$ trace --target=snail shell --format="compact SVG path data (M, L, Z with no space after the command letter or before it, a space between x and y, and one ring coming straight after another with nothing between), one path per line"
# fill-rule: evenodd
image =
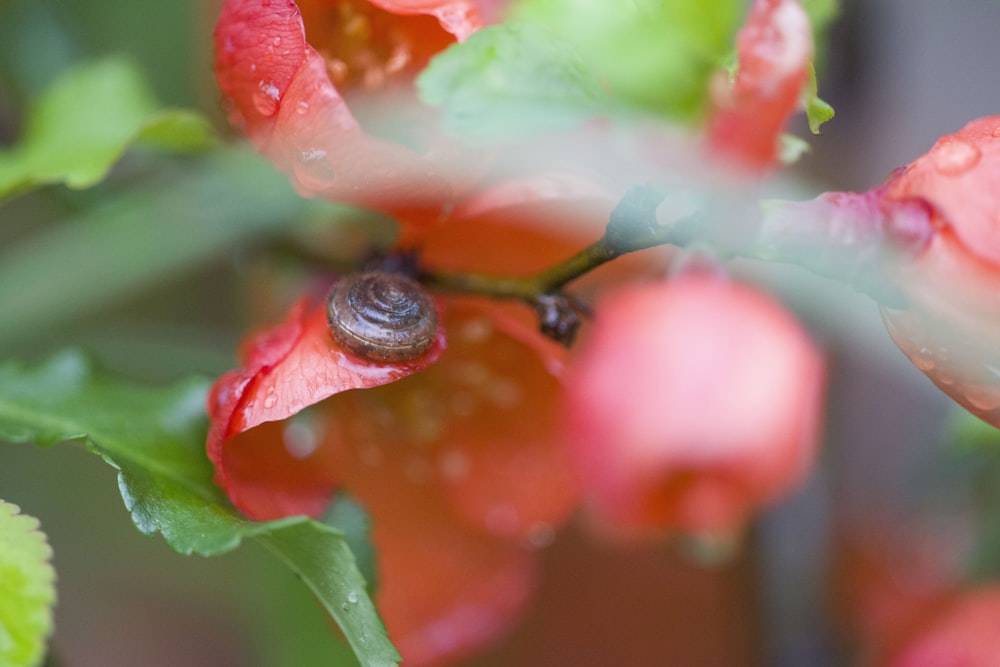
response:
M327 317L331 334L340 345L358 357L377 362L399 362L415 359L427 351L437 336L438 316L435 304L428 292L417 282L403 275L388 273L370 272L345 276L331 290L327 303Z

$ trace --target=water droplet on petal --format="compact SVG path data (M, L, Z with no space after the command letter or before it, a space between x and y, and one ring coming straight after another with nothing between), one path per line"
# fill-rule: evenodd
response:
M493 326L491 322L485 318L469 319L461 325L458 334L465 341L471 343L484 343L493 335Z
M273 408L277 401L277 397L273 387L268 389L263 405L265 409L269 409Z
M997 388L985 385L977 385L967 389L963 393L969 405L976 410L984 413L994 411L1000 409L1000 392Z
M486 387L485 394L488 400L497 407L503 409L513 409L520 405L523 399L523 394L520 386L516 380L505 378L497 378Z
M411 457L404 465L404 473L407 479L415 484L422 484L427 482L431 479L432 470L428 461L421 457Z
M449 406L453 415L457 417L470 417L477 411L478 405L478 399L472 392L464 391L456 391L449 399Z
M491 532L497 535L505 536L510 535L516 532L521 522L520 516L515 507L508 504L500 503L487 508L484 518L485 527Z
M981 151L975 145L959 140L953 140L945 143L932 151L932 158L938 171L945 175L956 176L966 172L976 165L981 157Z
M467 476L471 467L471 463L468 456L464 452L454 449L443 454L440 461L440 468L444 477L450 480L459 480Z
M283 443L287 452L294 458L299 460L307 458L315 452L319 444L319 437L312 425L301 420L294 420L287 424L283 431Z
M258 86L258 90L254 93L253 98L254 105L257 111L262 115L267 117L272 116L276 113L280 97L280 92L277 86L271 81L261 81Z
M296 104L295 108L297 113L301 115L304 115L308 113L310 106L308 102L304 100L299 100Z
M555 541L555 530L550 524L542 522L538 522L531 525L526 536L526 540L529 547L538 549L550 546Z
M314 148L300 151L295 162L294 171L296 177L303 187L310 190L324 190L333 184L335 175L334 170L327 157L327 152L322 149Z
M912 355L911 360L915 367L926 373L934 369L936 365L935 360L932 355L932 351L925 347L922 347Z

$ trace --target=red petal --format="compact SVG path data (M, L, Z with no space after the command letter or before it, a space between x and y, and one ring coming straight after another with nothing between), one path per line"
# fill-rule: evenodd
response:
M373 520L373 541L379 553L380 584L379 605L391 636L409 663L422 664L466 653L508 631L534 587L534 557L528 547L545 542L576 505L576 490L554 437L553 417L560 384L540 364L534 350L497 330L485 311L458 299L448 303L443 319L451 343L438 362L408 379L363 391L345 392L283 423L268 422L219 441L216 428L232 398L224 396L227 390L248 396L239 375L221 380L214 396L212 443L219 480L238 507L255 519L274 518L298 513L321 514L336 487L342 487L363 503ZM268 365L256 374L302 382L281 372L291 365L310 364L312 310L305 311L254 342L247 355ZM267 392L252 391L258 402Z
M757 292L712 276L690 273L668 282L625 288L600 303L593 328L567 381L567 442L583 484L601 513L618 526L640 530L727 531L737 528L750 512L788 491L802 479L814 457L820 419L823 371L821 358L800 326L780 305Z
M241 510L255 518L271 518L276 515L316 512L297 505L293 493L288 502L280 501L278 492L258 494L246 488L242 474L261 476L252 486L266 485L280 489L282 483L294 483L270 467L273 461L282 460L284 470L293 471L298 481L313 465L297 452L280 447L290 437L279 426L269 427L268 437L256 436L259 448L247 443L247 452L236 451L226 442L234 436L266 422L279 422L326 398L349 389L374 387L392 382L427 367L438 359L444 347L443 327L429 351L416 360L391 364L379 364L360 359L340 347L329 334L324 300L306 297L293 306L286 321L251 338L243 348L243 367L219 377L210 394L208 409L211 422L207 445L208 456L216 466L216 480ZM276 445L282 450L282 456L272 458L269 453ZM313 499L306 502L312 508Z
M328 423L327 445L353 451L373 465L406 457L413 475L433 480L436 487L452 500L452 513L462 518L470 528L486 534L529 539L561 523L576 504L576 489L555 438L554 418L561 385L539 362L536 350L505 334L489 316L494 313L463 300L448 300L444 324L449 332L449 347L437 364L412 378L374 390L348 393L324 405L324 418ZM358 492L363 499L367 491L359 487Z
M345 489L363 504L372 518L372 539L378 557L379 589L376 601L391 638L408 664L425 665L466 654L506 633L517 618L535 586L536 566L534 555L513 541L496 538L462 524L440 488L440 471L434 457L421 450L420 435L410 431L411 424L403 428L401 442L385 438L393 420L432 420L434 415L422 414L428 394L410 394L411 406L394 405L410 412L394 413L376 395L368 405L369 394L385 392L374 390L344 395L326 404L334 410L323 415L330 428L324 447L330 448L333 464L345 481Z
M974 120L957 132L941 137L929 152L916 160L904 170L893 175L887 185L886 197L891 200L920 199L930 203L939 214L938 223L952 228L969 253L995 264L1000 263L1000 174L1000 115Z
M718 105L709 127L709 139L713 148L750 168L765 168L773 164L777 156L780 135L790 117L798 107L802 90L807 81L809 63L812 56L812 33L808 17L798 0L755 0L746 22L737 39L738 69L733 87Z
M480 14L477 2L470 0L371 0L371 2L387 11L399 14L425 14L433 16L439 21L444 29L455 36L461 42L481 26Z

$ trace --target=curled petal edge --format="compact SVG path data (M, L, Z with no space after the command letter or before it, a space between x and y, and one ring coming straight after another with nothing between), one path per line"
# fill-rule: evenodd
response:
M217 484L227 489L226 471L223 462L223 444L231 437L267 422L281 421L329 397L346 390L375 387L395 381L426 368L438 360L446 345L444 330L440 328L429 350L417 359L395 363L377 363L358 358L340 346L329 334L324 300L308 295L293 305L285 321L276 326L251 335L241 349L242 367L224 374L214 384L208 398L210 426L206 447L208 456L215 466Z

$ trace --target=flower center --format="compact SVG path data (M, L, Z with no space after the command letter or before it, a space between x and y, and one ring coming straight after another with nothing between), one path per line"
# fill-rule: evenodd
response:
M359 87L369 90L383 88L398 78L408 79L425 66L431 55L441 50L453 41L434 18L421 15L396 15L359 0L344 0L337 2L300 0L299 6L304 22L308 42L326 59L329 76L334 85L342 91Z

